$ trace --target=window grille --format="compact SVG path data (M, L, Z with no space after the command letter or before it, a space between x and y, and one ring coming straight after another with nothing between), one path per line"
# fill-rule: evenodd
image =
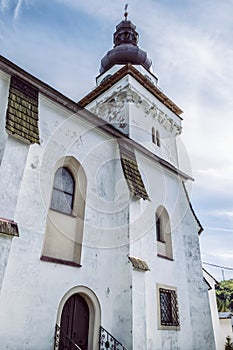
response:
M177 295L175 290L166 289L162 288L159 288L160 302L160 311L161 325L168 326L179 326L178 303L177 300Z

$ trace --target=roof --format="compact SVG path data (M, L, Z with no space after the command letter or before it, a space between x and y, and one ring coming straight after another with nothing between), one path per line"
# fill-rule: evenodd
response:
M114 47L105 55L101 61L100 73L104 73L109 69L116 64L125 64L129 63L133 64L142 65L145 69L150 70L152 63L148 57L146 52L141 49L138 45L138 39L139 37L136 31L136 26L129 20L125 19L116 26L116 30L114 34Z
M206 269L202 267L202 270L213 280L216 284L220 284L219 283Z
M129 63L125 65L114 74L109 77L108 79L104 79L104 81L82 99L78 103L83 107L87 106L91 102L107 90L113 85L123 78L127 73L133 77L169 109L182 119L180 115L184 112L173 102L156 86L146 77L135 68L132 64Z
M131 256L128 256L129 259L132 264L133 268L140 271L150 271L150 269L148 265L145 260L135 257Z
M149 198L139 170L135 154L134 149L130 148L126 143L121 140L119 140L119 144L120 154L122 166L127 183L129 190L135 197L144 199L145 200L149 200Z
M183 182L182 181L183 185L184 191L189 204L190 209L199 227L198 235L199 233L199 236L204 229L199 220L192 206L187 190L185 186L185 183Z
M11 76L14 76L22 80L26 83L30 84L30 86L38 90L38 92L67 109L67 110L77 114L86 121L94 125L117 139L124 138L125 142L132 148L143 153L146 156L158 163L172 173L184 179L194 180L193 178L183 172L167 161L161 158L150 151L140 144L123 134L106 121L104 124L100 118L89 111L83 108L80 104L75 102L58 91L18 66L4 57L0 55L0 69ZM132 72L129 74L136 74L145 84L145 86L150 86L158 90L158 95L159 93L162 99L167 97L131 65L129 63L114 75L117 80L120 71L122 76L127 72ZM112 81L106 80L103 87L106 90L114 82ZM92 92L84 98L85 100ZM168 101L172 102L167 98Z
M20 139L29 144L35 143L39 143L38 111L38 90L29 84L15 76L11 76L10 88L9 90L8 105L6 119L6 129L9 134Z

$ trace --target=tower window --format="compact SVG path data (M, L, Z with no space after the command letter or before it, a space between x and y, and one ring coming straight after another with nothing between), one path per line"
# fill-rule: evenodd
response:
M159 148L161 146L160 139L160 134L158 130L156 130L156 143Z
M155 145L156 143L156 136L155 129L156 128L152 127L152 141Z
M73 205L74 193L74 188L75 186L73 177L69 170L67 168L61 167L56 171L55 175L53 188L51 205L51 209L67 214L72 214Z
M153 143L159 147L161 146L160 138L160 134L158 130L154 130L156 129L153 127L152 128L152 143Z

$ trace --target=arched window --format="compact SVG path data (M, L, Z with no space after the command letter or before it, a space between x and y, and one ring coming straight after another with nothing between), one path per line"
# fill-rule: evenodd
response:
M157 248L157 256L167 258L172 260L173 258L172 245L171 228L169 216L167 211L163 206L159 206L156 211L155 218L156 222L156 226Z
M72 214L73 205L74 197L74 192L75 186L74 179L71 173L67 168L63 167L62 167L57 170L55 174L53 188L51 204L51 209L56 210L62 213L71 214Z
M68 156L59 160L55 167L55 173L53 181L51 185L51 198L47 216L45 237L42 252L41 260L56 263L66 264L73 266L80 267L84 224L85 212L86 190L87 182L84 170L80 163L73 157Z

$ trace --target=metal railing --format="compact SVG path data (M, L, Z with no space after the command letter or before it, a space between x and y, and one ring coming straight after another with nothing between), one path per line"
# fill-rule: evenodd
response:
M66 344L63 344L62 341L63 337L61 337L62 330L60 328L56 323L55 331L54 342L54 350L82 350L69 336L63 333L66 339Z
M101 326L100 327L99 346L99 350L104 350L108 349L113 350L127 350L121 343L106 330Z

